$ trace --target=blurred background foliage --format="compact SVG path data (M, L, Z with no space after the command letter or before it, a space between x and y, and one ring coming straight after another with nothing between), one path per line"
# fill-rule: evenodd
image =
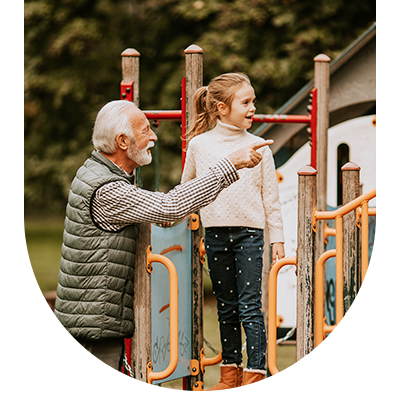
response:
M138 0L25 0L25 200L26 214L45 213L63 214L71 181L76 171L92 150L91 139L92 128L98 110L107 102L119 98L119 86L121 79L121 52L131 46L140 52L140 108L145 109L180 109L180 82L185 73L183 50L193 43L204 49L204 85L213 77L225 72L242 71L249 75L257 94L257 113L272 113L285 102L313 77L313 56L323 52L333 59L375 21L375 1L368 0ZM180 124L162 121L158 130L160 150L160 190L165 191L180 182ZM148 166L143 169L144 188L154 189L154 167Z

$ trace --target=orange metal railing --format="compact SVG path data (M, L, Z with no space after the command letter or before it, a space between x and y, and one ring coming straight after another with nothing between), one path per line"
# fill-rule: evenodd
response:
M219 363L222 362L222 350L220 351L218 355L212 358L206 358L204 349L202 349L200 355L200 367L203 374L204 372L204 367L214 365Z
M152 369L152 362L149 362L147 366L147 382L151 384L155 380L159 380L164 379L171 375L175 370L177 366L179 354L179 343L178 310L178 278L177 271L172 261L163 255L153 254L151 251L151 246L149 246L147 252L147 269L150 273L152 269L152 262L158 262L163 264L167 268L169 275L169 297L170 333L170 359L167 368L159 372L154 372Z
M361 220L361 226L358 221L358 226L361 227L361 282L363 281L367 271L369 260L369 232L368 219L369 215L376 215L376 209L368 209L368 202L376 196L376 189L374 189L358 197L345 205L333 211L318 211L315 209L313 213L312 224L315 233L317 230L317 221L335 219L336 223L335 233L336 239L336 249L329 250L321 255L318 260L315 267L315 346L319 345L325 337L327 333L331 332L341 320L344 314L342 301L343 297L343 216L354 210L357 210L357 221ZM336 325L330 326L326 325L323 315L323 292L324 288L323 271L323 267L326 261L332 257L336 257ZM334 233L331 230L330 234Z
M315 346L321 343L327 334L333 330L333 326L328 326L325 321L324 314L324 277L323 268L325 263L328 259L332 257L336 257L336 249L331 249L322 254L319 258L316 264L315 269ZM339 286L337 284L336 288Z
M318 346L326 336L326 334L332 332L333 330L343 317L343 302L337 300L343 298L343 216L354 210L357 212L357 225L361 230L361 246L362 252L361 259L362 271L361 273L363 281L368 267L369 244L368 241L369 232L368 217L376 214L376 208L368 208L368 202L376 196L376 188L333 211L320 211L314 210L312 221L313 229L316 233L318 220L326 220L335 219L336 223L336 228L324 227L324 237L326 241L329 235L336 236L336 249L328 250L319 257L315 266L315 346ZM277 321L277 282L278 274L282 267L289 265L297 265L296 257L287 257L278 261L272 266L269 274L268 291L268 342L267 347L268 367L272 375L279 372L276 363ZM336 325L327 325L325 321L324 312L324 273L323 269L326 261L332 257L336 257Z
M268 330L267 353L268 367L272 375L278 373L279 371L276 365L276 352L277 330L277 280L278 274L281 268L287 265L297 265L296 261L296 257L286 257L274 263L271 267L269 275L268 290Z

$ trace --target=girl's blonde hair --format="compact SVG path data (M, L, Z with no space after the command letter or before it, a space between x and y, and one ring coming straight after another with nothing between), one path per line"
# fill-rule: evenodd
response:
M250 79L243 73L225 73L211 80L208 86L201 87L195 92L194 99L194 117L193 122L187 134L188 141L194 137L202 133L215 127L219 113L217 106L220 101L230 108L236 92L243 84L247 84L251 85Z

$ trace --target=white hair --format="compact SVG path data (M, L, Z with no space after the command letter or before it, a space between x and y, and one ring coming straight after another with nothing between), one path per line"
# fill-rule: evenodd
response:
M93 130L92 141L95 149L106 154L114 154L116 147L115 137L120 133L126 134L129 138L134 139L131 123L128 112L129 109L137 109L136 105L131 102L124 100L116 100L108 103L104 106L102 108L97 115Z

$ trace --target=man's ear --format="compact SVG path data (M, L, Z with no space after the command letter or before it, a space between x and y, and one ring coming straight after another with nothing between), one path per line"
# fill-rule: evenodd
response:
M226 104L222 102L218 102L220 103L217 103L217 108L219 113L224 116L228 114L228 108Z
M116 137L116 143L119 148L123 150L127 150L129 146L129 140L125 134L121 133L119 133Z

